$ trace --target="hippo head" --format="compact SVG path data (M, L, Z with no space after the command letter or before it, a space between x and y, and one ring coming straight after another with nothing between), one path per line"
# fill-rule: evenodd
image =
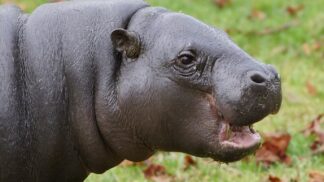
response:
M142 160L153 154L155 150L184 152L201 157L209 157L219 161L229 162L238 160L256 150L260 144L260 135L253 130L252 125L265 117L269 114L278 112L281 102L281 89L279 75L272 66L258 62L241 49L222 31L211 27L189 16L179 13L173 13L161 8L152 8L148 7L141 10L133 16L127 28L114 30L111 34L111 39L116 51L116 57L121 61L117 78L117 96L120 121L115 133L120 133L107 138L108 142L115 152L124 158L135 161Z

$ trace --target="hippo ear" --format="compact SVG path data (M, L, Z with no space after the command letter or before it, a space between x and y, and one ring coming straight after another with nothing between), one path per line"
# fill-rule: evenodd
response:
M132 58L133 59L138 57L140 53L140 47L141 47L140 43L140 39L138 35L134 32L131 32L124 29L115 29L111 34L111 38L113 45L117 51L122 52L124 52L128 58Z

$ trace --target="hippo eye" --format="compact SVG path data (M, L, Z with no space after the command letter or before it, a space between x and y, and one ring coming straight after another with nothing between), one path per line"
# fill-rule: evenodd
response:
M185 52L184 52L178 56L178 60L177 61L178 65L186 67L187 66L192 64L195 60L195 55L192 53L188 51L187 51Z

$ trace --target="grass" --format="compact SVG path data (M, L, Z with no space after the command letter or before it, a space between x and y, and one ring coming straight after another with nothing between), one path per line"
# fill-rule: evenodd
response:
M158 153L151 159L155 162L164 165L169 173L175 176L176 181L245 181L254 182L266 180L269 174L281 177L287 181L294 179L301 181L307 181L309 171L315 170L324 171L324 156L313 156L308 148L313 139L303 136L300 132L317 114L324 113L324 53L323 49L324 35L324 14L323 9L324 1L310 1L294 0L286 1L278 0L266 1L248 0L234 1L229 5L220 10L209 0L148 0L153 6L162 6L175 11L179 11L193 16L207 23L228 31L234 41L253 56L264 62L275 65L282 77L283 97L282 109L277 115L268 117L255 126L260 132L288 132L293 136L287 152L293 159L292 165L277 164L267 168L255 164L253 156L249 161L241 161L227 165L214 162L208 159L197 159L198 165L185 171L183 169L184 154L176 153ZM132 166L126 167L118 166L101 175L91 175L87 178L86 182L103 181L146 181L143 175L143 166ZM31 11L35 6L45 2L41 0L33 1L29 0L15 0L16 3L27 11ZM261 32L267 29L274 29L282 26L292 21L295 25L288 29L264 35L258 35L254 32ZM286 6L294 6L304 4L304 8L295 16L290 16L286 10ZM262 11L265 15L264 20L252 20L248 18L252 10ZM320 48L316 50L312 48L316 42L322 43ZM9 0L0 0L1 3Z

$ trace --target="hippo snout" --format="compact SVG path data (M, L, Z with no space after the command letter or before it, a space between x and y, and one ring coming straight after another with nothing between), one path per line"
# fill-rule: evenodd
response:
M221 81L222 80L216 78L215 85L222 85L222 87L227 87L226 92L221 90L215 89L218 96L218 98L216 98L219 111L223 114L226 120L231 124L241 126L251 125L256 122L259 121L268 115L273 114L278 112L281 104L281 83L279 74L273 66L253 62L249 62L239 67L245 67L248 69L238 69L242 73L231 73ZM241 77L238 79L232 79L228 77Z
M280 80L279 75L275 69L271 66L265 65L263 70L259 71L252 70L247 72L246 77L246 83L245 87L242 92L242 101L238 109L239 113L240 113L238 117L242 119L238 119L236 124L243 125L249 125L260 120L269 114L276 113L279 111L281 100L281 95Z

